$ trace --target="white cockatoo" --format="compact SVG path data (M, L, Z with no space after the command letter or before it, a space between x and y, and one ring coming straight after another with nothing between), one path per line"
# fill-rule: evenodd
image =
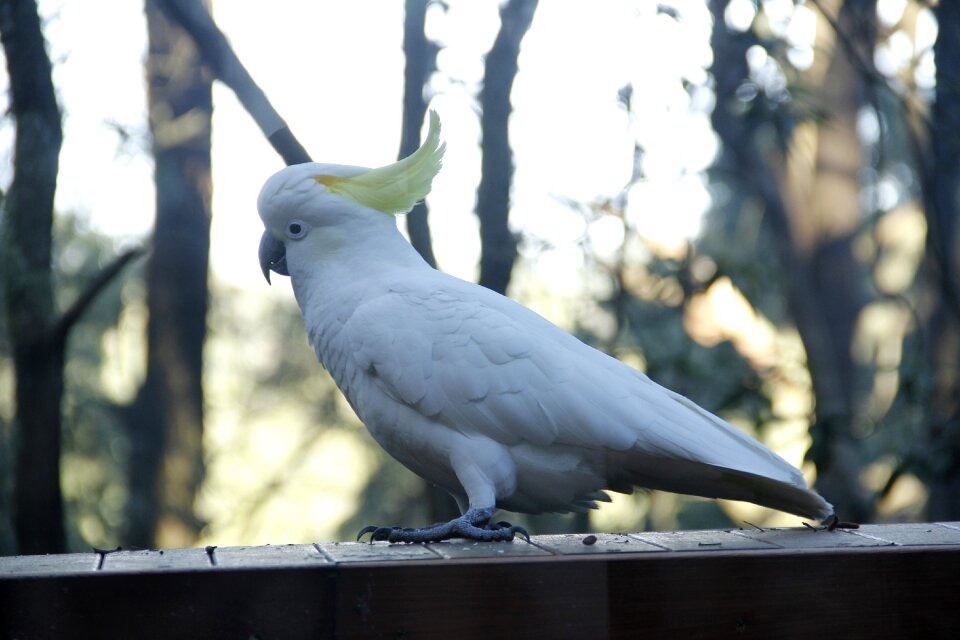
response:
M312 347L374 439L391 455L420 476L452 493L463 514L452 521L418 529L367 527L359 534L396 542L423 542L459 537L481 540L508 540L525 530L490 520L496 508L529 513L583 511L610 499L604 491L629 492L636 486L701 496L747 501L809 518L826 519L834 513L830 504L808 487L799 471L751 437L682 396L656 384L644 374L583 343L534 312L502 295L430 268L398 230L395 218L427 195L440 168L445 145L439 144L439 116L431 111L429 132L422 146L409 157L379 169L312 163L289 166L269 178L258 195L258 210L266 228L260 246L260 264L269 283L271 270L290 277Z

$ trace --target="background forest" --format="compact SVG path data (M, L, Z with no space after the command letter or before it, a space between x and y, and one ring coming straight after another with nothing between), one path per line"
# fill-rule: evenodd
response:
M752 433L799 467L847 521L960 520L960 274L957 221L960 204L960 3L941 0L719 0L565 2L445 0L331 2L288 0L255 15L246 3L205 4L194 0L98 3L97 9L44 0L0 0L0 29L7 72L0 144L0 554L57 552L90 548L249 544L349 539L366 523L420 525L452 516L454 502L388 458L367 435L310 351L286 278L268 289L258 272L256 196L262 181L285 164L306 159L378 167L417 148L427 107L439 110L449 151L431 197L400 221L415 247L434 266L505 293ZM693 528L798 523L797 519L751 506L638 491L586 516L513 517L533 532Z

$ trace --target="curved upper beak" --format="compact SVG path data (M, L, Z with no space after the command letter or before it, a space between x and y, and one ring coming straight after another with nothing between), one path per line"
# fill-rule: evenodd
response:
M289 276L286 260L285 247L283 243L275 238L268 230L265 230L261 238L258 252L261 269L269 285L270 281L270 270L282 275Z

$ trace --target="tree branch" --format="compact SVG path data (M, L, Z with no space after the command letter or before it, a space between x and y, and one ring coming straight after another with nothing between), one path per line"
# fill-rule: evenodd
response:
M209 66L217 78L233 90L241 103L254 120L272 146L288 165L310 162L311 158L238 58L227 39L199 0L156 0L157 6L170 18L190 34L197 46L205 64Z
M87 286L59 318L54 329L54 339L65 342L69 332L107 285L115 279L130 262L144 255L147 251L142 247L136 247L127 250L115 257Z

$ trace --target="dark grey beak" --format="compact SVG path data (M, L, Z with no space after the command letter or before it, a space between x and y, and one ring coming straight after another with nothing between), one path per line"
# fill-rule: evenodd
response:
M265 230L261 238L258 252L261 269L269 285L270 282L270 270L282 275L289 276L286 262L285 247L283 243L275 238L269 231Z

